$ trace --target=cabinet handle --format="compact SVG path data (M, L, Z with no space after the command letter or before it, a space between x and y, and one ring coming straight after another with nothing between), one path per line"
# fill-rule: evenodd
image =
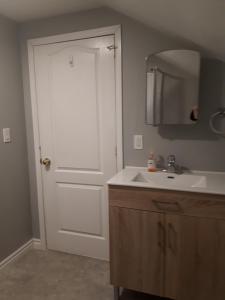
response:
M153 202L157 209L162 211L177 212L182 212L182 209L179 203L177 202L173 202L159 201L153 200Z
M158 245L162 250L164 252L166 251L165 246L165 240L166 234L165 229L162 223L159 220L158 225Z
M170 222L168 225L168 247L175 255L177 252L177 234L176 230L175 230L173 225Z

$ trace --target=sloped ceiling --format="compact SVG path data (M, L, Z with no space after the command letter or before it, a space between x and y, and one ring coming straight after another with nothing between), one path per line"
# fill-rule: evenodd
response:
M0 0L0 13L19 22L67 13L105 6L109 7L133 18L161 31L193 42L215 54L215 56L225 59L225 0L12 0Z

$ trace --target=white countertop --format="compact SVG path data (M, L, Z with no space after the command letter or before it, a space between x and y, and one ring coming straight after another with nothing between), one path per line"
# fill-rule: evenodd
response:
M165 183L141 182L133 181L136 176L140 173L147 175L147 169L142 167L127 167L118 173L112 178L108 181L108 185L126 186L135 187L139 187L155 189L161 189L182 191L202 193L213 194L225 195L225 172L214 172L192 171L182 174L188 175L192 175L203 176L206 186L204 187L191 186L187 187L179 186L179 184L172 186ZM162 176L168 175L166 176L174 175L173 173L166 173L158 171L157 174L162 174ZM154 173L148 173L149 175ZM177 176L183 176L181 175L175 175Z

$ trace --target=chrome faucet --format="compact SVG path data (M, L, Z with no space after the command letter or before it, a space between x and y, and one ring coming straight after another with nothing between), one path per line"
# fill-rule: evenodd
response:
M164 172L173 173L178 173L178 174L182 173L181 169L176 163L176 159L175 155L169 155L167 159L167 167L164 171L163 169Z

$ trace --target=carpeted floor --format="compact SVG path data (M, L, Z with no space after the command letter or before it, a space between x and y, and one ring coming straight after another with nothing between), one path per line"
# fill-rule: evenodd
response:
M109 267L108 263L93 259L79 256L66 254L52 251L43 251L31 250L16 261L0 270L0 300L113 300L113 290L109 283ZM160 298L153 298L149 296L124 290L121 300L151 300Z

